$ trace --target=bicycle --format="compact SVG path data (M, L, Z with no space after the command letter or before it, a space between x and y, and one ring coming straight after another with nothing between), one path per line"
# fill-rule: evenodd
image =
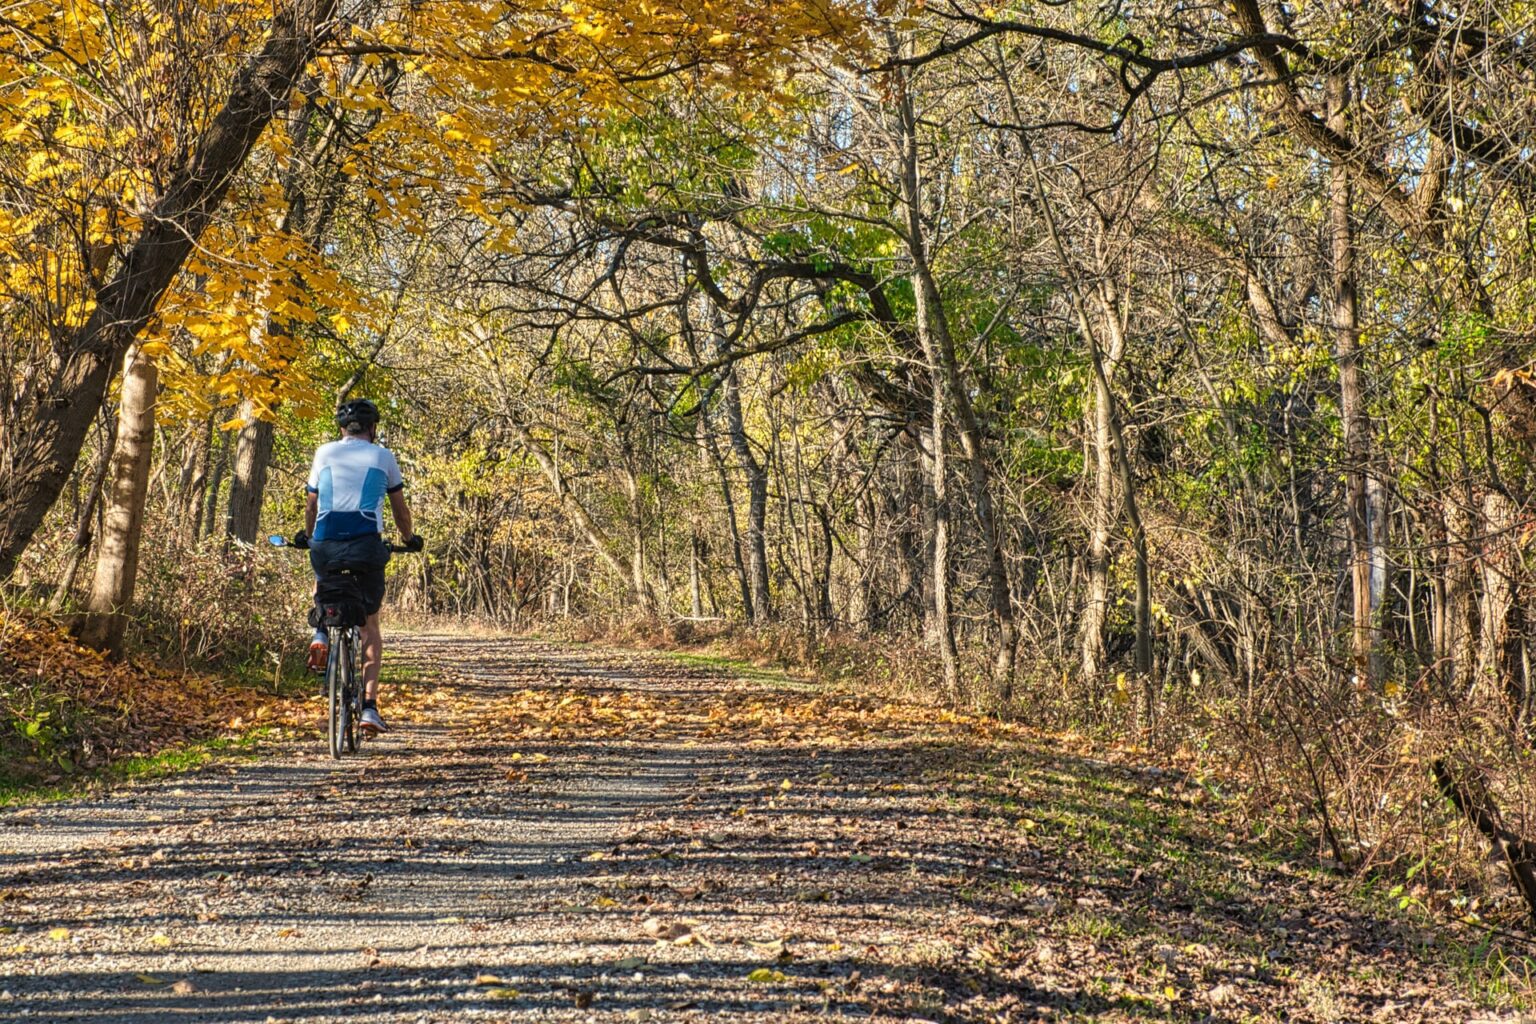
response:
M311 625L326 630L329 648L325 677L325 690L328 708L328 744L333 758L340 759L344 753L356 753L358 749L363 696L360 621L327 621L312 620ZM362 598L352 569L343 568L327 575L325 582L333 591L351 589L335 605L362 608ZM274 533L267 538L276 547L308 548ZM417 550L406 546L385 544L391 553L407 553ZM317 611L321 611L321 601L317 600Z

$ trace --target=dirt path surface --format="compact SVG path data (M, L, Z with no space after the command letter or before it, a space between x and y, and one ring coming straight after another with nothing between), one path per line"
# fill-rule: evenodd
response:
M1206 829L1178 779L1101 764L986 734L984 724L923 708L826 697L767 674L663 657L511 639L421 636L397 642L404 660L452 680L363 756L334 763L316 741L278 745L260 758L130 787L104 798L0 814L0 1019L70 1022L573 1021L980 1020L1461 1021L1487 1013L1459 992L1412 932L1370 914L1328 886Z

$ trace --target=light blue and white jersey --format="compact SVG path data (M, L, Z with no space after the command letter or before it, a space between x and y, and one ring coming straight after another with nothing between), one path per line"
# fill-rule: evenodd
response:
M312 540L341 540L383 532L383 504L386 494L403 489L403 479L397 460L388 449L363 438L348 437L322 445L316 452L307 483L307 490L318 495L318 512Z

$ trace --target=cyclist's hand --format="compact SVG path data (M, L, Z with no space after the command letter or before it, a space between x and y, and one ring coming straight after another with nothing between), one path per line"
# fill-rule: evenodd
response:
M405 546L408 551L415 552L421 552L424 548L424 538L419 534L413 534L413 536L406 541Z
M291 541L291 545L296 548L305 549L309 548L309 537L305 531L300 531L294 535Z

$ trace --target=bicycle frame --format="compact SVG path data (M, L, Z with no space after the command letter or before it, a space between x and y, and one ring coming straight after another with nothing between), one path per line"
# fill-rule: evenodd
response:
M326 630L329 647L329 652L325 676L325 691L328 708L328 741L332 756L339 759L346 753L357 752L364 693L361 634L359 627L328 626ZM277 547L293 547L284 536L274 534L268 537L269 543ZM391 553L402 553L420 549L388 544Z

